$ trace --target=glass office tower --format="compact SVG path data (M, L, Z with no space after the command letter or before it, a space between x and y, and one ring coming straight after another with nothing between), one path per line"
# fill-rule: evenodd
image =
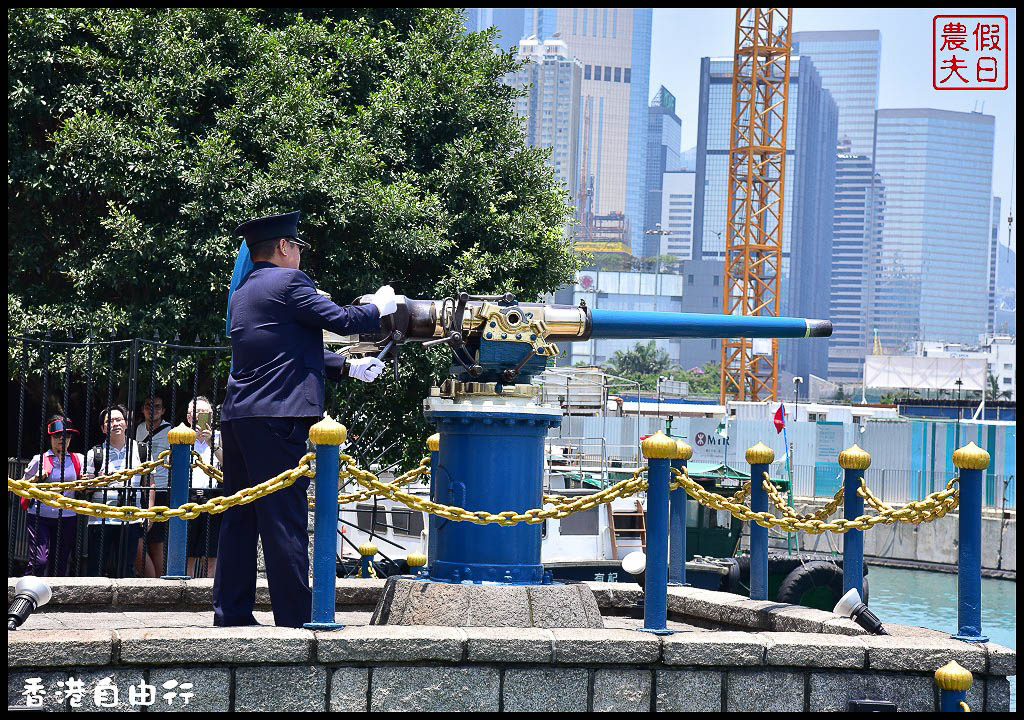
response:
M821 78L822 86L831 93L839 112L838 137L850 139L849 154L871 157L874 143L874 115L878 102L881 49L880 33L876 30L793 32L792 37L793 53L802 56L809 56Z
M810 57L794 56L791 60L787 139L780 292L781 314L820 318L827 313L830 277L832 221L838 119L835 101L823 85ZM729 150L731 132L732 58L702 58L701 69L696 178L694 258L725 261L727 219ZM780 341L783 369L806 377L809 372L824 378L827 372L827 341L809 340L797 342Z
M681 119L675 114L676 98L662 85L651 101L648 112L648 124L646 170L646 183L647 193L644 229L648 231L653 230L659 222L666 231L667 227L662 220L662 194L664 173L680 169ZM645 244L642 257L649 258L662 254L662 237L655 234L645 235Z
M976 342L987 326L991 226L990 222L995 118L989 115L930 109L881 109L876 112L875 169L886 190L876 280L873 322L888 352L910 348L915 340L934 340L950 342Z

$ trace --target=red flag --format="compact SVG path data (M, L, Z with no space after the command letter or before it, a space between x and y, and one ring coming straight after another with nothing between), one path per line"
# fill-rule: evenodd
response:
M785 416L784 405L780 403L780 406L774 416L774 424L778 433L781 433L785 426Z

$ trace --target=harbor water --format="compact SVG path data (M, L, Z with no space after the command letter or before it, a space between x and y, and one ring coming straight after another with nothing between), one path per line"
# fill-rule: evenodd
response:
M870 569L870 606L883 622L925 627L952 633L956 631L957 615L957 575L948 573L880 567L872 565ZM1016 650L1016 581L982 578L982 629L991 641ZM1011 710L1016 710L1016 677L1009 676Z

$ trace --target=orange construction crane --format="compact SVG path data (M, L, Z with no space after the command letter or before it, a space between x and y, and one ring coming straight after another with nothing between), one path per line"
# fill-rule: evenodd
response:
M780 316L779 286L781 266L791 42L792 9L766 8L738 8L736 16L735 52L733 70L724 313L733 315ZM770 340L770 354L766 354L768 341L729 339L722 344L721 402L731 399L753 401L778 399L779 340Z

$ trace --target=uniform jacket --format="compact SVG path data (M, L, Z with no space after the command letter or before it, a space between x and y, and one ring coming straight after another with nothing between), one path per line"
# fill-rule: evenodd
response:
M375 332L380 328L379 310L373 305L340 307L318 293L306 273L258 261L253 270L233 294L230 302L232 363L221 420L254 417L320 417L323 413L325 368L328 379L340 379L344 366L343 356L324 350L321 331L325 329L341 335Z

